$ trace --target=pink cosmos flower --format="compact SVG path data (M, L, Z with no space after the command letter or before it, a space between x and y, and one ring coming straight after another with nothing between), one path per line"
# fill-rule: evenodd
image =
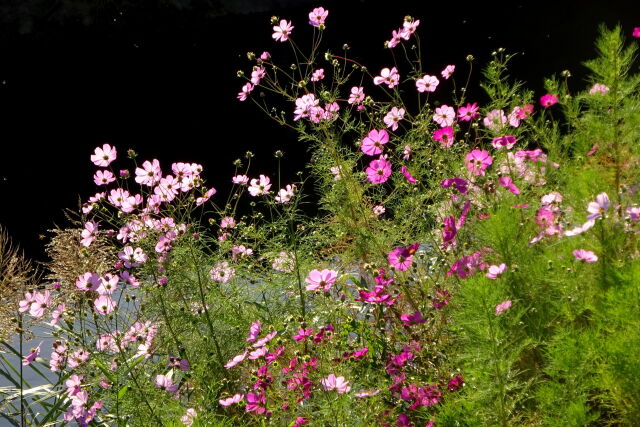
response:
M540 99L540 103L544 108L548 108L552 106L558 102L558 98L556 95L550 94L544 94Z
M455 118L455 110L451 107L446 105L442 105L442 106L435 109L435 113L432 119L442 127L452 126Z
M97 166L102 167L106 167L117 158L117 152L115 147L112 147L108 144L103 144L102 148L98 147L95 150L93 155L91 155L91 161Z
M318 7L313 9L313 11L309 13L309 24L315 27L319 27L324 24L329 12L322 7Z
M282 251L274 259L272 266L275 270L286 273L289 273L293 271L295 267L295 260L292 254Z
M497 137L493 138L492 142L492 146L497 149L501 149L503 148L510 149L514 146L517 141L515 137L513 136L506 135L506 136Z
M268 350L267 349L266 347L262 347L250 352L248 357L250 360L254 360L258 359L266 354Z
M405 271L412 265L413 256L419 247L419 243L417 242L407 247L397 247L392 250L388 253L388 258L389 264L399 271Z
M445 248L454 242L455 237L457 233L457 228L455 218L454 216L450 216L443 219L443 229L442 233L443 241L443 245Z
M107 170L98 170L94 175L93 179L96 185L107 185L116 180L116 179L112 172L111 172Z
M378 216L382 215L386 210L384 206L380 205L375 205L372 210L375 215Z
M405 145L403 152L403 160L407 161L410 159L411 151L411 146L409 145Z
M447 148L451 147L454 141L454 130L452 126L447 126L441 128L434 131L433 136L434 140L439 141L443 147Z
M496 109L489 112L483 120L483 124L488 128L496 132L499 132L507 122L507 118L503 110Z
M237 98L241 101L246 101L244 100L248 99L249 95L253 90L255 86L251 83L247 82L244 86L243 84L241 91L237 94Z
M310 79L311 81L316 82L321 80L324 79L324 69L318 69L314 71Z
M50 326L55 326L64 313L66 308L66 304L62 303L58 305L58 306L52 313L52 319L49 323Z
M213 281L220 283L226 283L230 281L235 275L235 270L231 267L227 261L223 261L225 262L220 262L215 265L210 271L210 276Z
M248 190L251 195L255 197L259 195L267 195L271 187L270 180L267 176L260 174L259 180L255 178L251 180Z
M512 302L509 300L501 303L496 306L495 313L496 316L500 316L503 312L507 310L512 306Z
M232 181L234 184L246 186L249 182L249 180L248 176L244 175L237 175L232 178Z
M87 272L80 276L79 276L75 283L78 288L82 291L96 291L101 284L101 279L99 275L95 273Z
M352 105L356 105L360 104L364 101L365 97L363 87L361 87L355 86L351 88L349 98L347 102Z
M498 266L497 265L493 265L489 266L486 275L485 275L487 278L495 280L498 276L502 274L506 271L507 267L505 263L503 263Z
M425 75L416 81L416 85L418 92L434 92L439 83L437 77L429 75Z
M640 27L636 27L633 29L632 36L636 38L640 38Z
M192 426L195 418L197 417L197 413L194 408L188 408L186 411L185 415L183 415L180 419L183 424L188 427Z
M249 392L246 396L247 404L245 407L245 412L254 412L257 414L267 414L269 413L264 406L261 406L266 404L266 397L264 393L256 394L258 393Z
M410 36L416 31L420 23L420 20L409 19L405 18L405 20L403 23L403 28L400 35L405 40L409 40Z
M459 108L457 116L460 121L470 121L478 116L478 112L479 108L477 103L468 103L467 105Z
M610 89L605 85L599 83L595 83L591 89L589 90L589 94L597 94L604 95L609 92Z
M221 219L220 227L223 229L229 228L232 229L236 227L236 223L233 217L225 217Z
M257 348L263 347L277 335L277 330L276 332L275 330L268 334L264 337L258 340L254 343L252 347Z
M389 89L392 89L399 84L400 77L396 68L392 67L391 69L387 68L382 68L380 75L374 78L374 84L377 85L384 83L388 86Z
M326 391L330 391L336 389L339 394L342 394L350 391L351 387L348 385L348 381L345 381L345 378L341 376L337 377L333 373L328 375L327 379L322 379L321 382L322 385Z
M249 332L249 337L245 340L248 342L254 342L260 334L261 328L261 323L259 319L258 321L254 322L252 322Z
M427 319L424 319L422 315L419 311L412 314L405 313L401 314L400 319L404 324L406 326L410 326L414 324L418 324L425 323Z
M447 65L444 70L441 71L442 78L449 79L455 70L455 65Z
M233 404L241 402L244 398L244 394L235 394L234 396L224 399L220 399L218 403L222 406L229 406Z
M158 374L155 379L154 383L160 389L169 393L175 393L178 389L178 385L172 383L171 375L166 375Z
M356 397L361 398L371 397L377 395L380 391L379 389L371 390L367 390L363 389L353 395Z
M583 261L587 263L592 263L597 262L598 258L596 254L594 252L582 249L577 249L572 252L576 260L581 261Z
M234 357L223 366L227 369L229 369L235 366L239 363L243 361L246 357L248 353L249 352L245 350L245 352Z
M273 26L273 31L272 38L276 41L284 42L287 41L292 31L295 27L290 22L283 19L277 26Z
M308 285L306 287L307 290L313 290L322 289L326 292L329 291L332 286L336 281L337 277L337 271L328 269L323 269L322 271L315 269L310 271L305 281Z
M634 222L640 222L640 207L630 207L626 209L626 218Z
M607 194L603 192L597 195L595 201L589 203L587 210L591 214L587 216L587 220L595 220L603 217L604 214L608 209L610 205L610 201Z
M200 206L209 200L212 196L216 194L217 190L214 188L212 188L208 190L200 197L196 198L196 206Z
M394 131L399 127L398 122L404 118L405 110L402 108L392 107L390 111L387 113L383 119L384 123Z
M135 181L141 185L152 186L156 185L160 181L162 174L159 162L156 158L151 161L145 161L141 167L136 168L136 176Z
M33 317L38 318L42 317L45 313L46 309L51 305L51 298L49 289L42 293L37 293L33 296L33 300L30 305L29 310L29 314Z
M380 130L372 129L368 134L362 141L361 146L361 150L366 154L371 156L381 154L382 152L382 146L389 141L389 135L385 129Z
M285 189L280 189L278 193L275 198L275 201L279 203L285 203L289 202L294 195L295 189L296 191L296 186L294 185L286 185Z
M471 153L467 154L466 159L466 165L469 172L477 176L484 175L487 167L493 163L493 160L489 154L486 150L482 150L474 149Z
M384 44L390 49L392 49L396 47L401 41L402 36L401 38L402 29L398 29L400 30L393 30L392 32L392 36L391 40L388 41Z
M499 178L499 185L506 188L511 192L514 194L520 194L520 189L515 185L510 177L507 176Z
M296 107L294 110L294 122L302 118L309 118L311 113L315 110L318 110L318 106L320 101L316 98L314 94L306 94L296 99L295 103Z
M300 327L297 334L292 337L295 341L299 342L303 342L307 340L307 338L312 336L313 334L314 329L312 328L307 329L301 328Z
M101 295L105 295L106 294L110 295L114 293L121 278L116 274L106 273L104 278L101 278L101 284L96 291Z
M116 301L110 297L106 295L102 295L94 301L94 305L97 312L103 315L107 315L114 311L117 305Z
M409 183L414 184L418 181L411 175L411 174L406 167L405 165L401 166L401 172L405 177Z
M38 357L40 353L40 346L42 345L43 341L41 341L36 348L31 348L29 353L24 357L22 361L22 365L27 366L31 364Z
M88 221L90 222L85 223L84 228L81 234L82 239L81 240L81 244L86 247L89 247L94 240L95 240L97 236L98 228L99 228L97 223L93 221Z
M371 161L369 165L366 170L367 175L368 179L371 183L378 184L386 182L391 175L392 172L391 168L392 164L384 158L382 158L375 160Z
M250 82L254 85L258 85L262 79L266 76L266 71L265 67L261 66L254 66L254 69L252 70Z
M446 178L441 183L441 188L448 188L454 186L459 193L463 194L467 194L468 190L468 183L466 179L460 178Z

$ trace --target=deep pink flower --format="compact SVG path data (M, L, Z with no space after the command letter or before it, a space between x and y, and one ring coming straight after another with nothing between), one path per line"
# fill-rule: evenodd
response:
M504 301L496 306L495 313L496 316L500 316L503 312L507 310L512 306L512 302L510 301Z
M439 80L434 76L429 75L425 75L416 81L416 85L418 92L434 92L439 84Z
M433 138L441 143L443 147L447 148L451 147L454 141L454 130L452 126L447 126L436 130L433 134Z
M366 171L368 179L371 183L378 184L386 182L391 175L392 171L391 168L392 164L384 158L382 158L375 160L371 161Z
M441 187L445 188L449 188L453 185L456 189L456 190L462 194L467 194L468 190L468 181L462 178L446 178L441 183Z
M587 263L592 263L597 262L598 258L596 254L594 252L582 249L577 249L572 252L576 260L583 261Z
M292 31L295 27L290 22L283 19L277 26L273 26L273 32L272 37L275 41L286 42Z
M404 118L405 110L402 108L392 107L390 111L387 113L383 119L384 123L394 131L396 131L398 127L398 122Z
M341 376L337 377L333 374L329 374L327 378L321 380L321 383L325 390L330 391L336 389L339 394L342 394L350 391L351 387L348 385L348 381L345 381L345 378Z
M314 329L313 328L303 329L305 328L300 328L297 334L293 336L293 339L298 342L302 342L307 340L307 338L312 336L313 334Z
M470 153L466 155L466 165L469 172L477 176L484 175L487 167L493 163L493 159L486 150L481 150L475 149Z
M433 297L432 302L434 308L438 310L439 310L447 306L451 297L450 293L446 290L442 290L438 289L436 291L436 295Z
M398 270L402 271L406 271L412 264L413 256L419 247L419 243L417 242L407 247L397 247L392 250L388 253L388 258L389 264Z
M414 324L418 324L425 323L427 319L424 319L422 315L419 311L412 314L405 313L401 314L400 318L403 322L405 326L410 326Z
M257 394L252 392L248 392L246 396L247 404L245 408L245 412L254 412L257 414L268 414L265 407L260 405L266 405L266 398L264 393Z
M506 271L507 267L505 263L503 263L498 266L494 265L489 266L486 275L487 278L495 280L498 276L502 274Z
M540 103L544 108L548 108L552 106L558 102L558 98L556 95L550 94L544 94L540 99Z
M493 138L492 142L492 146L497 149L501 149L503 148L510 149L514 146L517 141L515 137L514 136L504 135L506 136L502 136Z
M510 177L507 176L499 178L499 185L506 188L511 192L514 194L520 194L520 189L515 185Z
M43 341L41 341L36 348L31 348L29 353L23 358L22 365L26 366L31 364L38 357L40 353L40 346L42 345Z
M313 11L309 13L309 24L315 27L319 27L324 24L329 12L322 7L318 7L313 9Z
M433 120L437 123L442 127L452 126L455 118L455 111L452 107L445 105L440 106L442 107L437 107L433 116Z
M405 177L409 183L414 184L417 182L416 180L411 174L406 167L405 165L401 166L401 172Z
M382 68L380 75L374 78L374 84L377 85L384 83L388 86L389 89L392 89L399 84L400 77L396 68L392 67L391 69L387 68Z
M315 269L310 271L305 281L307 283L306 290L315 290L322 289L326 292L330 290L330 289L336 281L337 277L337 271L328 269L323 269L322 271Z
M453 392L458 390L464 385L463 374L459 374L455 376L448 382L447 387L449 390Z
M461 106L458 110L457 118L461 121L470 121L478 116L478 112L479 108L477 103L467 103L467 106Z
M112 147L108 144L103 144L102 148L98 147L95 150L93 155L91 155L91 161L97 166L102 167L106 167L117 158L117 152L115 147Z
M389 140L389 135L387 131L383 129L378 131L374 129L369 132L367 136L362 140L361 147L362 152L366 154L371 156L376 155L382 153L383 147Z
M449 79L455 70L455 65L447 65L441 72L442 77L446 79Z
M456 221L454 216L449 216L444 219L443 224L443 229L442 233L443 241L443 245L445 248L451 244L454 240L457 233Z

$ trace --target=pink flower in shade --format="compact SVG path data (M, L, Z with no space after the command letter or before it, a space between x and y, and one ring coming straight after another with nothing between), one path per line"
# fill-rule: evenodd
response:
M79 276L75 283L79 290L84 291L96 291L101 284L101 279L99 275L95 273L87 272L80 276Z
M544 94L540 99L540 103L544 108L548 108L554 105L558 102L558 98L556 95L550 94Z
M463 194L467 194L468 190L468 181L462 178L448 178L443 180L440 184L442 188L448 188L454 186L459 193Z
M231 229L236 228L236 223L233 217L225 217L221 219L220 227L223 229L227 229L227 228Z
M469 172L477 176L484 175L487 168L489 166L493 163L493 159L486 150L481 150L475 149L470 153L466 155L466 165Z
M235 270L231 267L230 267L228 262L224 261L216 264L210 271L210 276L213 281L220 283L226 283L230 281L235 275Z
M313 9L313 11L309 13L309 24L315 27L319 27L324 24L329 12L322 7L318 7Z
M248 99L249 95L253 90L255 86L251 83L247 82L244 86L243 84L241 91L237 94L237 99L241 101L246 101L244 100Z
M510 149L514 146L517 141L515 137L513 136L506 135L506 136L497 137L493 138L492 142L492 146L497 149L501 149L503 148Z
M94 305L97 312L103 315L107 315L114 311L117 305L116 301L110 297L106 295L102 295L94 301Z
M93 179L96 185L107 185L115 181L115 177L112 172L111 172L107 170L98 170L94 175Z
M115 147L112 147L108 144L103 144L102 148L98 147L95 150L93 155L91 155L91 161L97 166L102 167L106 167L117 158L117 152Z
M412 265L413 256L419 247L419 243L417 242L407 247L397 247L392 250L388 253L388 263L392 266L397 270L401 271L405 271Z
M449 391L454 392L458 390L464 385L463 374L459 374L451 378L451 379L448 383L447 387Z
M456 221L454 216L448 216L443 221L443 229L442 233L443 241L443 245L445 248L454 242L455 237L457 233Z
M438 289L436 291L436 295L433 297L432 302L434 308L438 310L442 309L447 306L451 297L450 293L446 290L442 290Z
M410 159L411 151L411 146L409 145L405 145L403 152L403 160L407 161Z
M313 328L305 329L304 328L300 328L297 334L292 337L295 341L300 342L306 341L308 337L312 337L314 329Z
M310 80L314 82L320 81L320 80L324 79L324 69L318 69L313 72L311 77Z
M252 322L250 329L248 338L245 340L248 342L254 342L260 334L261 328L261 323L259 319L258 321L254 322Z
M594 252L582 249L577 249L572 252L576 260L581 261L583 261L587 263L592 263L597 262L598 258L596 254Z
M367 390L363 389L353 395L358 398L362 398L371 397L377 395L380 391L379 389L371 390Z
M595 83L591 89L589 90L589 94L597 94L604 95L609 92L610 89L605 85L599 83Z
M185 415L183 415L180 419L183 424L188 427L192 426L195 418L197 417L197 413L194 408L188 408L186 411Z
M455 70L455 65L447 65L441 72L442 77L446 79L449 79Z
M511 192L516 195L520 194L520 189L515 185L510 177L507 176L499 178L499 185L506 188Z
M488 267L486 275L485 275L487 278L495 280L495 279L506 271L507 267L505 263L503 263L498 266L496 265L492 265Z
M251 180L250 185L248 189L249 193L254 197L261 195L267 195L271 187L270 180L266 175L260 175L259 180L255 178Z
M215 195L217 191L215 188L210 188L212 189L207 190L202 196L197 198L196 201L196 205L199 206L203 205L206 202L214 195Z
M396 68L394 67L390 69L388 68L383 68L379 76L374 77L374 84L377 85L384 83L391 89L398 85L400 77Z
M391 175L392 171L391 168L392 164L385 159L381 158L376 160L371 161L369 165L366 170L367 175L368 179L371 183L378 184L386 182Z
M630 207L626 209L626 218L634 222L640 222L640 207Z
M401 172L405 177L409 183L414 184L418 181L411 175L411 174L406 167L405 165L401 166Z
M284 189L280 189L278 193L275 198L275 201L279 203L287 203L293 198L296 187L295 185L287 185Z
M40 353L40 346L42 345L43 341L41 341L36 348L31 348L28 354L24 357L22 361L22 365L27 366L31 364L38 357Z
M603 192L597 195L595 201L589 203L587 211L591 214L587 216L587 220L595 220L603 217L604 214L608 209L610 205L610 201L607 194Z
M404 118L405 110L402 108L392 107L390 111L387 113L383 119L384 123L394 131L399 127L398 122Z
M483 260L482 254L480 251L476 251L471 255L462 257L454 262L450 269L445 275L448 276L455 274L462 279L466 278L474 274L477 269L482 270L486 269L486 265Z
M425 320L420 312L416 312L412 314L405 313L401 314L400 319L404 324L406 326L410 326L414 324L419 324L424 323L427 321Z
M364 101L365 97L363 87L361 87L353 86L350 91L350 95L347 102L352 105L356 105L360 104Z
M251 78L250 80L253 85L259 85L260 81L266 76L266 71L265 67L261 66L254 66L254 68L251 74Z
M162 176L162 173L159 162L156 158L151 161L145 161L141 167L136 168L135 172L136 174L135 181L141 185L152 186L156 185L160 180Z
M383 149L383 145L389 141L389 135L387 131L383 129L379 131L373 128L368 134L362 141L361 146L361 150L366 154L372 156L376 155L381 154Z
M283 19L277 26L273 26L273 31L272 38L276 41L284 42L287 41L292 31L295 27L290 22Z
M455 118L455 110L451 107L446 105L442 105L442 106L435 109L435 113L433 116L433 120L437 123L442 127L452 126Z
M246 186L249 182L249 177L245 175L237 175L232 178L232 181L234 184Z
M219 404L226 407L231 405L237 403L241 402L244 398L244 395L240 394L236 394L233 396L225 399L221 399L219 400Z
M257 394L252 392L248 392L246 396L247 404L245 407L245 412L254 412L257 414L269 414L269 413L264 406L261 406L266 404L266 398L264 393Z
M245 352L234 357L223 366L227 369L229 369L235 366L239 363L243 361L246 357L249 351L245 351Z
M52 312L52 319L49 323L50 326L55 326L64 313L66 308L66 306L63 302L62 304L59 304L57 308Z
M495 314L496 316L500 316L503 312L507 310L512 306L512 302L509 300L507 301L505 301L497 305L495 309Z
M439 141L443 147L450 148L454 141L454 130L452 126L448 126L440 128L433 132L433 136L434 140Z
M461 106L458 110L457 118L461 121L470 121L478 116L478 112L479 108L477 103L469 103L465 106Z
M375 215L378 216L382 215L386 210L384 206L380 205L375 205L372 210Z
M330 290L331 286L336 282L337 276L337 271L328 269L323 269L322 271L315 269L310 271L308 275L305 279L306 284L307 282L306 290L314 290L323 289L325 292Z
M160 389L169 393L175 393L178 389L178 385L172 383L171 375L166 375L158 374L155 379L154 383Z
M333 374L329 374L327 378L321 380L322 385L326 391L330 391L336 389L339 394L348 393L352 388L348 385L348 381L345 381L345 378L341 376L337 377Z
M81 234L82 239L81 240L81 244L86 247L89 247L94 240L95 240L97 236L98 228L99 228L97 223L93 221L88 221L90 222L85 223L84 228Z
M434 92L439 84L439 80L434 76L429 75L425 75L416 81L416 85L418 92Z
M483 124L488 128L494 131L499 132L504 126L507 122L507 118L503 110L497 110L497 109L489 112L483 120Z

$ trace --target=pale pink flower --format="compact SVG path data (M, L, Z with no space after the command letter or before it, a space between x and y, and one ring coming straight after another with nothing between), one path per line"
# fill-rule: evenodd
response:
M466 165L469 172L477 176L484 175L487 167L493 163L493 160L489 154L486 150L481 150L475 149L470 153L466 155Z
M306 290L314 290L323 289L325 292L330 290L330 289L336 281L337 277L337 271L328 269L323 269L322 271L315 269L310 271L305 281L307 283Z
M490 279L497 279L497 277L503 274L507 269L507 267L505 263L503 263L498 266L496 265L490 265L487 270L486 277Z
M239 363L243 361L246 357L249 351L245 351L244 353L237 355L227 362L224 366L227 370L235 366Z
M43 341L41 341L36 348L31 348L29 353L24 357L22 361L22 365L27 366L31 364L38 357L40 353L40 346L42 345Z
M355 86L351 88L349 98L347 102L352 105L356 104L356 105L360 104L364 101L365 97L363 87L362 87Z
M251 180L248 190L251 195L255 197L261 195L267 195L271 187L270 180L267 176L261 174L259 177L259 180L255 178Z
M374 78L374 84L377 85L384 83L391 89L398 85L400 77L396 68L392 67L391 69L387 68L382 68L380 75Z
M564 232L564 236L569 236L569 237L578 235L588 230L594 226L595 224L595 220L588 220L582 225L574 228L570 230L568 230Z
M498 133L504 126L507 122L507 118L503 110L496 109L489 112L483 120L484 125L488 128Z
M437 77L429 75L425 75L416 81L416 85L418 92L434 92L439 83Z
M183 415L180 419L183 424L188 427L192 426L193 423L195 418L197 417L197 413L194 408L188 408L186 411L185 415Z
M32 317L39 318L43 316L46 310L51 304L51 298L49 290L45 290L44 293L39 293L39 292L34 295L32 303L30 304L29 313Z
M324 24L329 12L322 7L318 7L313 9L309 14L309 24L315 27L319 27Z
M296 191L296 186L294 185L287 185L284 189L280 189L278 193L275 198L276 202L281 203L285 203L289 202L294 195L295 189Z
M247 82L247 83L243 85L241 91L237 94L237 98L241 101L246 101L244 100L248 99L249 95L253 90L254 88L254 84Z
M245 175L237 175L232 178L232 181L234 184L246 186L249 182L249 177Z
M591 214L587 216L587 220L595 220L603 217L604 214L608 209L610 205L610 201L607 194L603 192L597 195L595 201L589 203L587 211Z
M324 79L324 69L318 69L313 72L311 77L310 80L314 82L320 81L320 80Z
M103 167L107 167L111 162L115 160L117 156L117 152L115 147L112 147L108 144L104 144L101 149L99 146L95 150L93 155L91 155L91 160L96 166Z
M295 27L290 22L283 19L277 26L273 26L273 31L272 38L276 41L284 42L287 41L292 31Z
M504 301L496 306L495 313L496 316L500 316L503 312L507 310L512 306L512 302L510 301Z
M416 31L420 23L420 20L418 20L408 19L403 22L403 27L401 33L401 37L406 40L408 40L412 34Z
M82 239L81 240L81 244L86 247L89 247L94 240L95 240L97 236L98 228L99 228L97 223L93 221L88 221L90 222L85 223L84 228L81 234Z
M251 78L250 80L253 85L258 85L262 79L266 76L266 71L265 67L261 66L254 66L254 67L251 74Z
M175 393L178 389L178 385L172 383L171 375L166 375L158 374L155 379L155 385L160 389L169 393Z
M403 152L403 160L407 161L410 159L411 151L411 146L409 145L405 145Z
M452 126L455 118L455 110L451 107L446 105L442 105L442 106L435 109L435 113L433 116L433 120L437 123L442 127Z
M80 366L83 363L88 360L90 354L87 350L83 349L79 349L75 351L74 351L72 355L69 356L68 361L68 367L73 368Z
M227 261L225 261L216 264L210 271L210 276L213 281L221 283L226 283L230 281L235 275L235 270L231 267Z
M393 30L392 32L392 36L391 40L390 40L385 43L386 47L392 49L396 47L401 41L402 28L398 30Z
M478 116L478 112L479 108L477 103L469 103L465 106L463 106L458 109L458 114L457 116L460 121L470 121Z
M106 273L104 278L101 278L101 284L96 291L101 295L110 295L114 293L117 288L117 285L120 280L119 276L116 274Z
M270 333L261 339L255 342L252 347L257 348L263 347L277 335L277 330L276 332L275 330Z
M261 357L265 355L268 351L269 350L265 347L261 347L249 352L248 359L253 360L259 359Z
M249 335L246 340L248 342L254 342L260 334L261 330L261 324L260 320L257 321L252 323L249 331Z
M442 77L446 79L449 79L455 70L455 65L447 65L441 72Z
M350 391L351 387L348 385L348 381L345 381L345 378L341 376L337 377L333 374L329 374L327 378L321 380L322 385L326 391L330 391L336 389L339 394L342 394Z
M572 252L576 260L583 261L587 263L592 263L597 262L598 258L596 254L594 252L582 249L577 249Z
M340 166L334 166L329 168L334 177L334 180L339 180L342 178Z
M405 110L402 108L392 107L390 111L386 114L383 120L385 124L389 127L394 131L398 129L398 122L404 118Z
M135 181L141 185L152 186L156 185L160 181L162 174L159 162L156 158L151 161L145 161L141 167L136 168L136 174Z
M629 219L634 222L640 222L640 207L630 207L626 209L627 217Z
M373 213L377 216L379 216L385 213L386 210L384 206L380 205L377 205L373 207Z
M293 271L295 267L295 260L292 254L282 251L276 258L275 256L272 266L275 270L286 273L289 273Z
M368 179L371 183L378 184L386 182L391 175L392 171L391 168L392 164L385 159L381 158L376 160L371 161L369 165L366 170L367 175Z
M101 284L101 279L99 275L95 273L87 272L80 276L79 276L75 283L78 289L82 291L95 291Z
M96 185L107 185L116 180L116 179L112 172L111 172L107 170L98 170L94 175L93 179Z
M222 406L229 406L233 404L241 402L244 398L244 395L240 394L235 394L234 396L224 399L220 399L218 403Z
M356 397L361 398L371 397L376 395L379 394L380 390L379 389L371 390L367 390L363 389L353 395Z
M110 297L106 295L101 295L94 301L94 305L97 312L103 315L107 315L114 311L117 305L116 301Z
M227 228L232 229L236 227L236 223L234 218L232 217L225 217L221 219L220 228L225 229Z
M294 122L302 118L308 118L314 107L318 106L320 101L316 98L314 94L306 94L301 97L296 99L295 103L296 107L294 111Z
M50 326L55 326L58 322L64 313L66 308L66 304L62 303L57 306L57 307L52 313L52 319L49 323Z
M208 190L200 197L196 198L196 206L200 206L209 200L212 196L216 194L217 190L214 188L212 188Z
M251 248L247 248L243 245L238 245L240 246L234 246L232 247L232 251L233 261L236 262L238 261L238 255L249 256L253 255L253 251Z
M361 150L366 154L371 156L381 154L383 150L383 145L389 141L389 135L387 131L383 129L379 131L373 128L368 134L362 141L361 146Z

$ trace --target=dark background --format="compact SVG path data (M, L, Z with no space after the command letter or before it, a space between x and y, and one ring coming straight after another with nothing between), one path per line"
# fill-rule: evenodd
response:
M31 257L44 260L42 235L55 223L64 224L63 208L76 206L97 191L92 179L95 168L89 159L95 147L107 141L118 148L120 160L131 147L140 154L139 161L157 157L166 169L172 161L202 162L208 183L224 194L234 169L231 162L251 149L256 155L252 175L274 173L273 151L285 150L285 175L291 178L307 158L306 150L293 133L278 127L249 102L237 102L236 95L244 82L236 77L236 71L252 69L245 52L268 50L291 60L288 48L271 40L271 15L293 20L293 39L305 47L311 33L306 14L319 5L329 10L325 46L337 53L344 42L351 44L350 56L363 60L373 72L391 64L391 55L382 46L408 13L421 21L419 32L427 71L437 75L446 64L455 64L464 71L466 54L474 54L476 78L493 50L503 46L509 52L522 52L514 61L510 75L526 81L529 87L541 95L543 78L569 68L575 88L583 88L585 71L580 62L595 56L593 45L600 24L621 25L629 40L633 26L640 26L640 1L536 1L520 2L400 1L345 0L341 1L176 0L96 1L62 0L6 0L0 6L0 220Z

